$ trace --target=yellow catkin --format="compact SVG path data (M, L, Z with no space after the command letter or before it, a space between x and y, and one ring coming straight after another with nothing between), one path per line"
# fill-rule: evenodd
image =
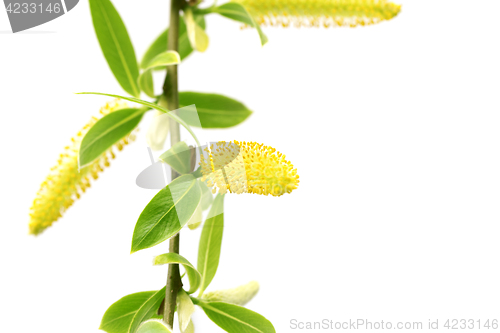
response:
M401 5L395 4L386 0L231 0L243 5L259 24L264 25L289 27L291 25L298 27L333 27L337 26L350 27L362 26L374 24L394 18L401 11Z
M30 215L29 230L30 234L38 235L60 218L65 211L91 186L91 179L97 179L99 174L105 167L109 166L110 159L116 158L112 147L89 165L79 170L78 167L78 152L81 141L90 128L97 122L98 118L94 117L71 139L71 144L65 147L64 151L60 156L56 164L51 170L45 180L41 185L30 210ZM112 112L126 107L125 103L119 100L108 103L100 109L100 115L103 116ZM135 138L135 134L130 134L115 144L115 148L120 150L132 140Z
M299 176L291 163L285 159L285 156L272 147L254 142L222 142L205 149L206 157L202 156L200 163L203 176L201 180L206 182L207 186L211 187L214 194L219 188L219 193L224 194L228 191L235 194L248 193L265 195L280 196L286 193L290 193L299 186Z
M204 294L202 298L207 301L214 302L224 302L238 305L242 306L246 304L258 293L259 289L259 284L255 280L244 285L234 288L230 289L220 290L209 292Z

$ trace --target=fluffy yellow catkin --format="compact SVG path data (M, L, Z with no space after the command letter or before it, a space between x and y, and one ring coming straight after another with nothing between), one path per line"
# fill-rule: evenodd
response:
M98 118L94 117L71 139L71 144L66 146L57 163L51 170L49 174L41 185L30 210L29 234L37 235L41 233L59 219L62 215L73 203L77 199L91 186L90 179L98 179L98 173L103 172L103 168L109 166L110 159L114 159L115 155L112 148L110 149L89 165L79 170L78 167L78 154L80 143L85 135L93 125L97 122ZM126 107L125 103L118 99L103 106L100 111L101 116ZM132 140L134 139L136 135L132 134L125 137L115 144L115 148L119 151Z
M211 187L214 194L219 188L219 193L224 194L228 191L235 194L248 193L265 195L280 196L286 193L290 193L299 186L299 177L296 170L290 162L286 160L284 155L279 152L274 148L254 142L222 142L205 149L209 158L201 157L200 165L203 176L201 180L206 182L207 186Z
M401 11L401 6L390 2L386 0L231 0L243 5L259 24L263 25L280 26L286 27L292 25L299 27L317 27L322 26L326 27L335 26L353 27L374 24L394 18Z

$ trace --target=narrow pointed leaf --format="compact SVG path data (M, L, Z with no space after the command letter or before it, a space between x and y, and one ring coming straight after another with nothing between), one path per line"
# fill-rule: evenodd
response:
M237 3L231 2L224 4L213 9L212 11L230 19L241 22L249 26L257 29L261 41L261 45L265 45L268 40L262 31L260 27L255 21L245 8L245 7Z
M178 233L189 220L194 213L201 200L201 191L195 179L192 175L183 175L175 180L166 187L158 192L145 208L141 214L134 229L131 252L133 253L140 250L152 247L168 239Z
M125 26L119 14L113 5L110 0L89 0L91 13L94 27L100 45L107 62L111 70L118 82L126 92L135 97L139 97L139 88L137 82L139 74L137 61L134 49Z
M197 267L202 276L202 278L199 295L201 296L211 282L215 275L218 267L220 255L224 223L223 204L224 196L219 194L216 197L213 203L207 219L204 224L199 245L198 260Z
M109 113L97 121L86 134L81 143L79 151L79 164L81 168L92 162L110 148L117 142L131 132L139 123L143 115L149 108L126 108Z
M271 322L261 315L257 313L240 306L232 304L220 302L204 302L193 298L194 303L200 306L212 321L227 332L234 333L274 333L276 332Z
M174 264L182 264L186 271L187 272L190 285L190 290L189 288L188 293L192 293L196 291L199 287L201 280L201 275L196 269L188 260L176 253L167 253L155 257L153 264L155 265Z
M77 94L88 94L108 96L118 98L141 104L148 107L165 113L172 119L176 121L181 125L186 128L186 129L192 136L196 142L199 147L201 147L200 143L196 136L187 123L176 115L168 110L156 104L132 97L127 97L113 94L109 94L94 92L83 92Z
M172 331L167 327L163 321L156 319L152 319L142 323L140 327L138 328L137 333L172 333Z
M181 113L180 116L186 123L192 126L200 126L203 128L226 128L238 125L248 118L252 112L245 105L238 101L222 95L205 93L191 92L181 92L179 95L179 104L182 107L194 104L196 105L197 114L189 113Z
M152 317L158 309L165 296L165 286L162 290L156 291L141 292L128 295L122 298L110 306L104 315L101 322L100 329L109 333L134 333L141 322Z

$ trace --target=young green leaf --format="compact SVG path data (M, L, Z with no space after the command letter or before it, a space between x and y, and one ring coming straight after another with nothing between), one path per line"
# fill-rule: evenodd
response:
M225 96L217 94L213 94L192 92L182 92L178 94L180 107L195 104L197 113L191 112L185 112L179 113L179 117L183 119L188 124L192 126L200 126L203 128L226 128L238 125L251 115L252 112L246 106L240 102Z
M94 92L83 92L77 94L90 94L108 96L118 98L141 104L148 107L162 112L167 114L170 118L176 121L184 127L185 127L187 131L191 134L194 139L199 147L201 147L200 143L196 136L187 123L176 115L168 110L156 104L132 97L127 97L113 94L109 94Z
M154 265L175 264L182 264L186 271L187 272L190 285L190 290L189 288L188 293L193 293L199 288L201 280L201 275L189 261L183 257L176 253L170 252L155 257L153 263Z
M136 333L172 333L172 330L169 329L163 321L156 319L151 319L141 324Z
M166 66L179 64L181 61L180 55L175 51L168 51L161 53L156 56L149 62L145 68L145 70L154 68L158 67L162 67Z
M150 61L159 54L168 50L168 29L166 29L159 37L153 42L144 55L141 61L141 68L146 68ZM193 51L187 35L186 25L184 20L181 16L179 23L179 48L178 52L180 56L181 60L183 60L190 55ZM203 29L205 29L205 23L204 16L195 16L195 20L198 25ZM155 68L158 69L163 69L161 68Z
M168 136L169 130L170 118L164 113L155 109L154 114L149 127L146 133L146 140L147 144L152 150L156 151L163 150L163 147ZM164 100L164 96L162 95L158 103L161 104L167 104Z
M185 331L181 332L184 333L195 333L194 325L192 320L191 320L188 325Z
M110 113L98 120L90 129L82 140L79 151L79 166L81 168L89 164L114 145L118 141L130 133L138 124L142 118L143 114L150 108L127 108Z
M185 17L187 33L188 38L192 47L193 48L200 52L205 52L208 47L209 41L208 35L205 32L196 22L192 11L190 8L186 8L184 12L185 12Z
M128 295L122 298L110 306L103 316L100 326L100 329L110 333L134 333L137 329L141 322L152 317L158 309L165 296L165 293L166 287L158 291L141 292Z
M138 66L134 49L125 26L119 14L113 5L110 0L89 0L91 13L94 27L100 45L107 62L112 72L119 83L126 92L133 96L138 97L140 92L137 83L139 73Z
M254 27L254 21L246 9L239 3L230 2L225 4L224 4L213 9L212 11L230 19L241 22L251 27Z
M142 73L141 73L138 80L140 89L148 96L152 98L156 97L155 96L154 91L154 83L153 79L152 72L151 70L146 70Z
M212 11L230 19L241 22L249 26L257 29L261 41L261 45L265 45L268 40L257 23L243 6L238 3L230 2L225 4L224 4L213 9Z
M158 192L145 208L141 214L134 229L131 253L154 246L168 239L178 233L189 220L194 213L201 199L201 191L193 175L183 175L172 182L166 187Z
M202 276L199 296L203 295L204 290L206 289L214 277L218 267L220 255L224 224L223 213L223 203L224 195L218 194L215 199L206 221L205 222L200 239L198 255L198 260L197 267Z
M200 306L211 320L220 327L226 331L232 333L274 333L276 332L271 322L261 315L257 313L240 306L232 304L220 302L205 302L193 298L194 303Z
M259 24L254 20L255 26L256 29L259 35L260 41L261 39L261 44L262 46L268 43L268 38L263 32Z
M202 214L201 201L195 212L187 224L189 229L191 230L195 230L196 229L201 225L202 221Z
M159 159L168 164L176 171L181 174L187 174L191 172L191 148L183 141L182 141L175 144L168 150L161 155Z
M154 85L152 73L153 69L159 67L163 68L166 66L179 64L181 60L179 54L174 51L167 51L157 55L157 56L153 58L145 68L143 73L139 77L139 85L142 91L143 91L150 97L154 98Z
M199 179L199 184L202 194L201 206L202 210L207 210L211 205L213 201L213 195L211 191L207 186L205 182L200 181Z
M181 332L185 332L187 329L191 321L191 317L195 310L194 304L188 295L185 291L181 289L177 295L177 309L178 314L179 326Z
M259 285L257 281L252 281L248 283L235 288L214 291L205 293L203 296L203 300L208 301L219 301L238 305L242 306L249 302L257 293L259 290Z

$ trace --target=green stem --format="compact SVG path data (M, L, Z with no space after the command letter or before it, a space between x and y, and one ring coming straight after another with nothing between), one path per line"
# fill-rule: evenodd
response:
M166 324L172 329L173 325L177 294L182 287L178 264L170 264L168 270L165 303L163 317ZM167 66L167 74L163 88L163 95L166 99L169 111L175 110L179 108L178 84L178 65ZM179 37L179 13L181 9L181 2L185 0L171 0L169 33L168 38L168 50L178 51ZM170 132L171 146L180 141L180 131L179 124L174 121L170 121ZM179 246L180 238L178 234L170 239L169 252L179 253ZM172 179L179 176L176 172L172 170Z

